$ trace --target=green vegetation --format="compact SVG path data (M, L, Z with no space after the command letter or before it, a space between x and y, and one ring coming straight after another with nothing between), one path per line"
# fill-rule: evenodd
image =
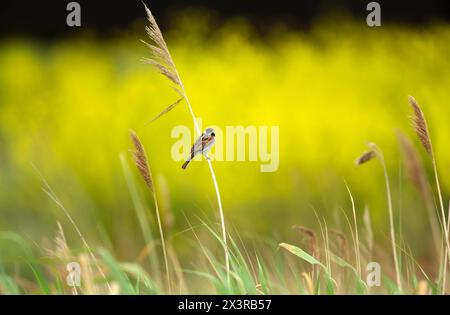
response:
M188 107L181 101L172 111L149 124L144 124L179 98L166 80L138 61L150 52L136 40L146 34L119 35L115 41L97 41L90 36L50 44L28 39L13 39L0 42L0 247L0 294L160 294L164 293L283 294L349 294L404 293L439 294L450 287L445 265L450 251L442 236L448 233L448 199L450 151L447 144L450 90L450 26L432 26L423 30L387 25L375 30L353 22L339 23L323 22L307 33L294 33L283 28L261 39L239 20L211 33L205 20L180 18L178 26L168 33L167 42L195 111L202 119L203 126L252 125L280 125L280 169L274 173L260 173L259 163L212 161L220 190L228 233L226 246L210 169L205 161L193 163L185 172L171 157L172 127L183 124L194 130ZM140 177L130 153L129 129L137 130L153 173L151 188ZM414 132L407 118L411 113L407 98L410 93L417 98L425 114L434 147L430 151L417 124L417 108ZM383 151L383 168L363 166L356 168L353 162L370 139ZM72 261L81 263L81 288L66 286L66 264ZM382 265L381 287L368 287L366 265L374 260ZM227 248L229 260L229 281L223 248Z

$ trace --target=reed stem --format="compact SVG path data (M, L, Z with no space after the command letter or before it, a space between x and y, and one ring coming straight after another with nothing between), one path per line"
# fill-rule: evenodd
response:
M395 228L393 212L392 200L388 174L383 154L378 148L377 152L381 162L383 169L385 179L386 189L388 204L389 215L390 227L390 231L392 247L394 261L396 273L396 279L397 285L401 293L403 291L402 286L400 273L400 269L396 245L395 234Z

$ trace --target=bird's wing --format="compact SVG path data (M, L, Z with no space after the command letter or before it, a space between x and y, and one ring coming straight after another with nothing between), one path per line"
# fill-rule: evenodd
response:
M205 135L203 132L200 137L196 140L191 149L191 157L192 159L195 155L196 154L202 151L202 144L204 137L205 139Z
M194 144L191 149L191 157L198 153L202 153L204 150L213 139L213 137L211 136L206 136L203 132L202 135L198 138Z

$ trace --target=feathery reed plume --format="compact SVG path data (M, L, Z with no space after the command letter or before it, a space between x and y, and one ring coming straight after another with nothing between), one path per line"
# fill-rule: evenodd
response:
M143 146L140 140L134 131L130 131L130 137L132 141L136 151L133 151L133 156L135 164L139 172L147 185L153 193L153 180L150 169L145 151Z
M411 118L412 124L416 133L417 133L419 139L427 152L431 157L432 153L432 148L431 139L429 135L427 122L423 113L420 107L416 101L412 96L409 96L408 99L413 110L414 114Z
M433 240L437 253L440 253L440 245L439 224L436 215L431 191L422 162L418 153L413 146L411 140L403 133L397 130L397 137L402 151L406 166L408 176L421 195L425 202L427 212L430 226L431 228Z
M177 70L162 34L151 12L144 3L144 6L149 24L146 28L147 34L154 44L150 44L142 40L142 42L151 50L151 58L141 58L142 62L152 65L158 72L167 78L173 83L175 84L174 90L182 97L167 107L150 121L151 122L157 119L170 111L184 99L186 99L186 97L183 84L178 74Z
M130 130L130 136L136 150L133 153L135 164L144 180L152 193L155 206L155 211L159 229L164 259L168 285L169 292L171 292L171 287L170 274L167 254L166 247L162 225L160 215L157 199L156 193L153 185L153 181L151 172L146 153L142 144L136 133L132 130Z
M447 266L450 256L449 231L450 226L446 223L446 218L442 194L441 191L436 161L429 132L427 123L423 112L420 106L415 99L411 96L409 96L408 99L411 106L413 110L412 123L414 129L420 141L424 147L426 151L430 157L432 163L440 207L441 213L441 221L442 229L444 234L445 242L444 265L444 269L442 283L442 293L445 294ZM450 212L448 215L450 216Z
M386 165L382 151L378 147L375 143L371 142L367 144L370 150L366 152L361 156L363 157L369 155L369 151L374 153L370 153L370 158L362 163L369 161L375 157L379 160L382 166L384 174L386 190L388 207L390 227L391 242L394 262L396 274L396 280L397 286L400 292L403 292L400 273L400 267L398 258L397 251L395 236L395 226L394 221L392 200L389 179ZM356 165L363 164L360 163Z
M376 157L376 153L372 150L367 150L369 151L366 151L359 157L355 160L355 165L357 166L365 163L371 160Z
M152 40L153 44L144 43L150 48L152 54L151 58L142 59L143 61L152 65L163 75L175 84L174 90L185 100L189 110L197 133L198 138L202 133L200 129L195 115L176 67L162 34L151 12L144 3L145 12L146 11L149 24L146 29L149 37ZM227 234L225 224L225 220L223 212L221 198L217 181L211 160L207 160L216 194L222 230L222 237L227 277L227 284L230 285L230 266L227 239ZM158 118L176 107L172 104L164 110L156 117ZM175 105L179 103L178 101Z
M152 51L152 58L142 58L142 61L150 64L155 67L155 69L165 76L171 81L178 86L182 85L175 66L169 51L162 34L153 16L150 11L144 3L144 7L146 11L149 24L146 28L147 33L150 39L153 41L154 45L141 41Z
M146 123L147 124L148 124L156 120L162 116L167 113L171 110L183 100L185 98L179 98L179 99L167 107L163 110L157 115Z

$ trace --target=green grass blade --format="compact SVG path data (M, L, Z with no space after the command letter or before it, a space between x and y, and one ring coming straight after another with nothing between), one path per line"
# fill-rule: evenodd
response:
M307 262L312 265L317 265L321 267L325 270L327 270L325 266L315 258L300 248L296 246L285 243L280 243L279 246L285 249L296 256Z
M111 256L109 252L104 249L100 249L99 252L100 255L107 266L111 276L115 281L117 281L120 287L120 293L126 295L135 295L136 292L128 276L123 272L120 264Z

